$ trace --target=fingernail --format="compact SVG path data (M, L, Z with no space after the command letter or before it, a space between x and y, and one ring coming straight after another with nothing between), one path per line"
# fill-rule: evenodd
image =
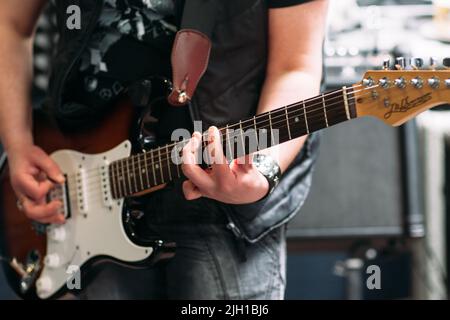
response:
M215 138L215 132L214 127L210 127L208 131L208 136L210 144L211 143L213 143Z
M63 183L65 182L65 178L64 175L60 174L57 178L58 178L58 182Z
M192 138L194 148L196 149L200 146L200 142L194 134L193 136L193 140Z

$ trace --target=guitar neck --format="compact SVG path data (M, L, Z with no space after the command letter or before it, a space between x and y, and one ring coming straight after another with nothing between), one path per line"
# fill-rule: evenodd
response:
M351 119L356 117L356 111L353 93L353 88L345 88L337 90L309 99L270 111L229 126L222 128L222 143L225 155L230 160L277 145L320 130Z
M300 137L357 117L353 89L344 87L340 89L309 99L255 116L227 126L220 129L222 140L223 151L229 161ZM181 165L172 162L172 154L178 154L188 141L182 142L164 146L111 163L109 169L109 176L113 197L117 199L140 193L182 177Z

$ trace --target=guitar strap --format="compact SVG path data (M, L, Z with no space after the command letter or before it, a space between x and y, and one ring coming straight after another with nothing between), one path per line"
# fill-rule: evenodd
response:
M168 98L169 103L175 106L180 106L185 105L191 100L199 82L206 70L208 66L211 47L211 37L216 21L220 0L185 0L180 30L177 33L174 42L171 56L173 89Z

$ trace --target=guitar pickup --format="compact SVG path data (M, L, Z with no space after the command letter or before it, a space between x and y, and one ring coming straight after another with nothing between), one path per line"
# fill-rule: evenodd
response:
M101 186L100 185L102 199L103 203L106 207L111 207L113 203L112 200L111 188L110 184L109 175L109 162L105 160L103 165L99 167L100 178L100 182Z
M76 174L76 187L77 203L78 211L83 214L87 214L88 212L88 204L86 190L86 182L87 184L86 178L86 174L84 169L80 169Z

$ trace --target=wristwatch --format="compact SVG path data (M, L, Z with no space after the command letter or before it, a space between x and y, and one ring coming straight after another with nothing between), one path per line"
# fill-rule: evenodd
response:
M278 164L273 158L268 155L262 154L254 154L253 159L253 163L256 168L267 180L269 184L269 191L266 196L267 197L274 189L278 184L280 180L281 176L281 170Z

